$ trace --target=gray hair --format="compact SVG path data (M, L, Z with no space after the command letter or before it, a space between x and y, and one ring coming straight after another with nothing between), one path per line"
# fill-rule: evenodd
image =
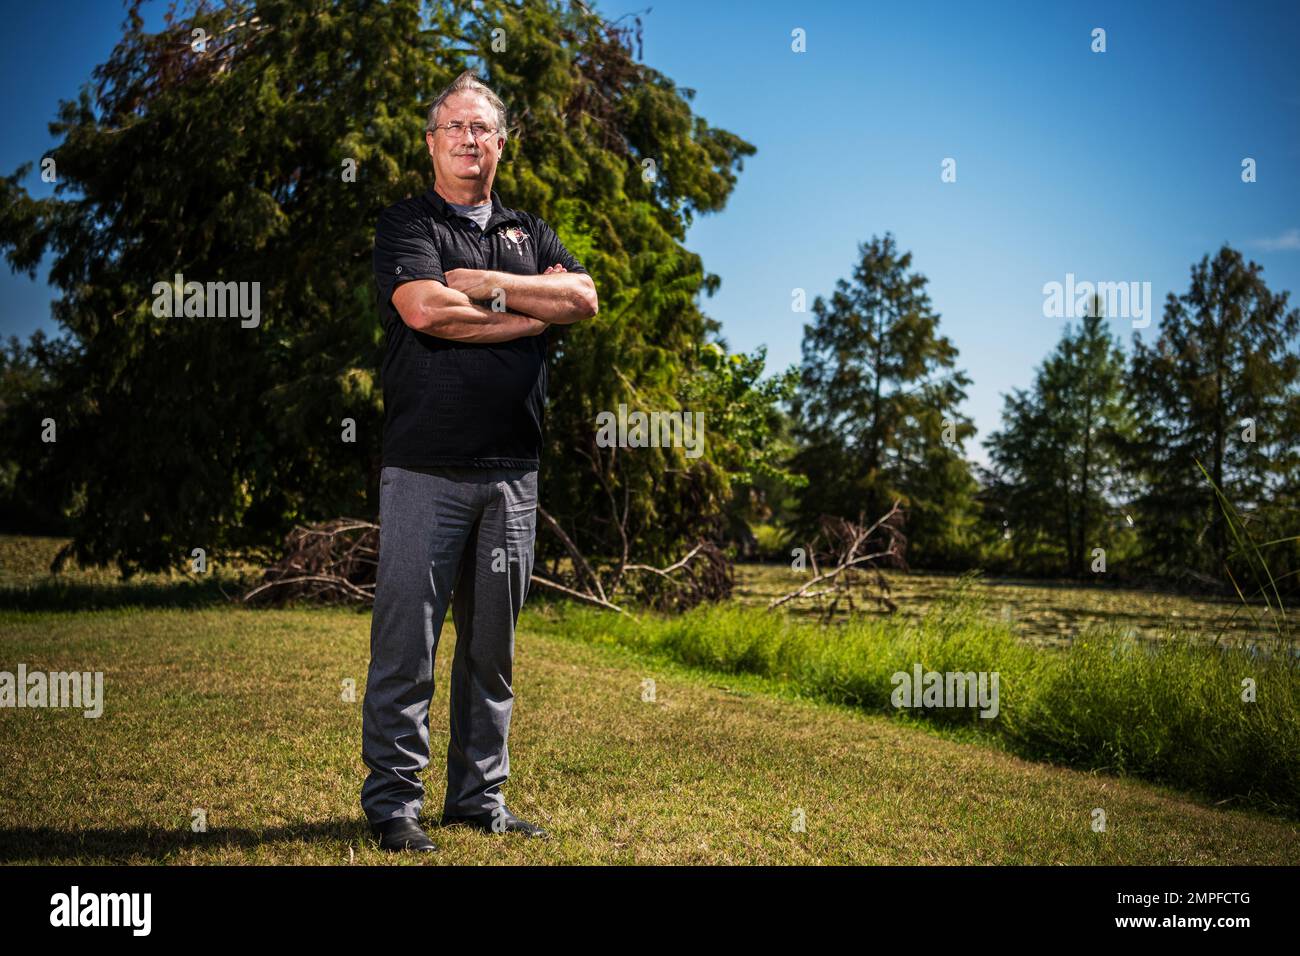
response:
M432 132L437 122L438 112L448 98L458 93L475 93L485 98L496 114L497 134L504 138L507 134L506 128L507 116L504 102L471 70L466 70L459 75L439 94L430 107L427 115L426 132Z

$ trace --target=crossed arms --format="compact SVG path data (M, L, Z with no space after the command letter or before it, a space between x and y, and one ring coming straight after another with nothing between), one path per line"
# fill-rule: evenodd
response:
M598 301L594 283L586 274L568 272L559 263L534 276L479 269L453 269L445 272L446 284L430 279L412 280L398 287L392 295L392 302L404 322L413 329L445 339L471 343L496 343L539 334L551 324L571 324L597 315ZM496 311L471 300L495 298L498 289L502 291L508 311Z

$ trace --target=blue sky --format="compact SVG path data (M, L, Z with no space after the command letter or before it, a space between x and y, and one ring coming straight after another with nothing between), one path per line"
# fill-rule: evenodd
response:
M1156 325L1166 293L1186 291L1190 264L1227 241L1261 264L1270 287L1300 295L1300 90L1300 6L1295 3L784 3L654 0L651 7L608 0L597 5L605 15L644 14L644 61L696 93L695 112L757 145L724 212L698 219L687 243L722 280L720 293L703 302L734 350L767 345L773 367L798 362L804 316L791 312L791 289L826 295L854 266L857 244L890 230L928 280L932 300L972 382L965 407L983 437L998 426L1003 392L1026 385L1068 320L1043 317L1043 285L1072 273L1080 280L1151 282ZM0 57L0 175L41 157L54 143L47 130L60 98L70 98L114 46L123 8L111 0L58 0L38 5L4 2ZM57 330L48 316L50 288L0 268L0 336ZM957 182L941 183L941 162L956 159ZM1257 183L1241 182L1244 157L1257 162ZM1091 52L1093 28L1106 29L1106 53ZM791 30L806 31L807 52L791 52ZM1112 327L1128 342L1131 323L1116 321ZM47 188L32 174L29 189L42 196ZM153 3L150 22L160 21L165 4ZM981 447L967 446L972 458L986 460Z

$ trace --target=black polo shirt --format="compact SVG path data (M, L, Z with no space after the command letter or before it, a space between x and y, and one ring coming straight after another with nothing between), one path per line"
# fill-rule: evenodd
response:
M400 201L382 211L376 231L373 261L387 346L381 377L385 403L383 464L402 467L538 468L540 456L547 384L546 357L549 331L503 343L473 344L448 340L409 328L392 305L392 294L401 282L429 278L445 283L444 269L475 268L536 276L558 261L570 272L587 273L542 217L505 207L494 189L491 193L493 212L482 232L473 220L459 215L431 188L425 194Z

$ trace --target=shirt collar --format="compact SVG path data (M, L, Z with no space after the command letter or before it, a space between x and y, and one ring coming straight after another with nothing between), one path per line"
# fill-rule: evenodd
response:
M492 214L483 229L484 234L499 224L507 222L521 222L520 216L503 204L496 190L492 189L490 193L492 209ZM460 214L449 205L445 199L431 187L427 191L426 196L437 211L444 217L460 216Z

